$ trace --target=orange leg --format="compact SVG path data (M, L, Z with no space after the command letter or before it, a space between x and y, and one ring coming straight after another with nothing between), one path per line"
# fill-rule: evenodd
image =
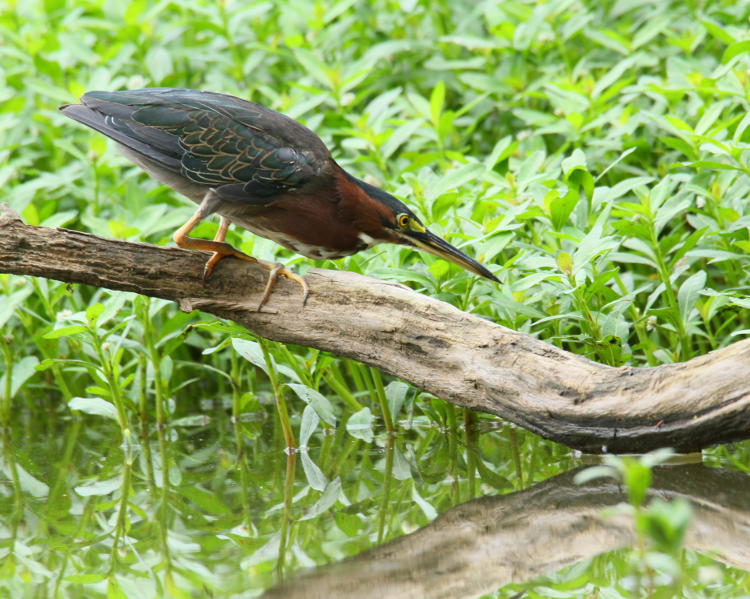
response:
M204 267L204 280L208 278L213 271L214 266L226 255L220 252L214 252L212 256ZM225 240L230 221L221 215L220 226L212 241L217 242L224 242Z
M279 276L283 276L300 284L303 289L303 305L305 304L309 295L309 288L304 278L288 270L280 264L263 261L243 253L224 241L230 222L222 215L220 227L212 241L188 237L189 233L199 224L201 220L215 211L219 199L214 190L209 190L193 216L173 234L173 239L179 248L203 250L213 252L212 257L205 263L203 278L207 279L211 274L216 264L225 257L229 256L256 263L269 272L269 278L264 289L258 308L258 312L268 300Z

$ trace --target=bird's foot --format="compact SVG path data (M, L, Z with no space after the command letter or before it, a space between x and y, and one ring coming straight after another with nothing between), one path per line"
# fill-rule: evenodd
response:
M288 279L295 281L302 286L303 292L302 306L306 304L309 294L309 288L304 277L300 276L286 268L282 263L273 263L255 259L257 263L263 268L269 271L269 276L258 307L259 312L270 296L279 276L283 276Z
M204 244L211 244L209 248L205 246L200 249L211 249L214 253L204 266L203 279L208 279L211 275L216 264L225 257L230 256L257 264L269 272L269 277L261 297L257 310L260 311L267 302L280 275L301 284L303 291L303 306L305 305L309 295L309 288L304 278L292 272L279 263L269 262L252 257L238 250L226 243L214 241L210 242L204 241Z
M309 295L309 288L304 278L290 271L280 264L263 261L241 252L225 241L226 235L230 222L226 217L222 216L220 226L213 240L208 240L192 238L188 235L204 217L212 213L216 210L219 197L214 189L209 189L195 214L172 236L175 242L180 248L203 250L212 252L212 256L204 265L203 279L207 280L211 275L217 263L224 258L228 256L259 264L263 268L269 271L269 277L257 309L259 312L268 300L280 275L300 283L303 289L303 307Z

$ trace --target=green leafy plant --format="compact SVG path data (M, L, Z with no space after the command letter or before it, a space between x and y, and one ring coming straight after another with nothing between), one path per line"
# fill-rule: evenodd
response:
M679 592L686 577L680 559L683 547L683 539L691 521L691 507L686 499L679 497L669 501L656 497L646 502L652 479L652 468L672 458L674 453L666 449L649 453L639 458L606 456L601 466L596 466L583 470L576 475L576 483L583 484L600 477L611 477L623 483L629 503L616 510L632 516L637 537L637 560L634 564L637 582L633 595L653 597L657 586L670 588L673 592ZM667 580L657 581L659 574L668 576Z
M474 314L612 366L647 366L689 359L748 336L750 233L747 92L749 59L747 1L628 3L573 0L457 2L445 0L215 3L47 1L7 2L0 8L0 173L4 200L31 225L72 228L104 236L166 245L194 208L121 158L113 144L60 116L57 105L76 101L85 90L169 86L210 89L257 101L303 122L322 136L342 166L405 200L440 235L488 265L502 282L498 286L409 248L380 246L343 260L316 263L400 282ZM462 500L525 488L577 463L568 450L485 415L471 414L351 360L249 337L245 329L197 313L183 314L170 302L44 280L0 274L0 398L5 485L0 501L0 592L13 597L152 597L256 593L290 571L346 557L410 531ZM647 552L675 559L688 515L680 506L643 505L648 468L628 462L627 475ZM633 553L622 552L570 569L545 582L549 596L587 596L596 580L602 596L628 596L620 582L634 573ZM683 550L680 572L714 569L716 597L748 595L748 573ZM282 261L302 274L312 263L262 238L232 230L227 241L258 258ZM748 472L750 448L742 442L705 451L707 462ZM205 221L194 234L211 238L218 224Z

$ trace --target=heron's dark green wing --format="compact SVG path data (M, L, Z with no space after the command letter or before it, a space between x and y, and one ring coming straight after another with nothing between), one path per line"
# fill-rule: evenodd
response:
M96 113L86 121L81 114L69 114L142 155L192 182L216 189L222 197L236 201L257 201L281 194L300 191L315 186L318 179L330 174L332 167L331 155L318 136L292 119L254 103L227 95L194 90L167 88L151 88L142 90L111 92L89 92L82 97L85 108Z

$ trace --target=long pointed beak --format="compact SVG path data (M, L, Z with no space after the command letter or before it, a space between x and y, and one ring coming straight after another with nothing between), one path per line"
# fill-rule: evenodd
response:
M500 283L500 281L486 268L478 262L465 254L444 240L428 230L422 232L410 231L405 235L411 244L418 248L456 264L474 273L493 281Z

